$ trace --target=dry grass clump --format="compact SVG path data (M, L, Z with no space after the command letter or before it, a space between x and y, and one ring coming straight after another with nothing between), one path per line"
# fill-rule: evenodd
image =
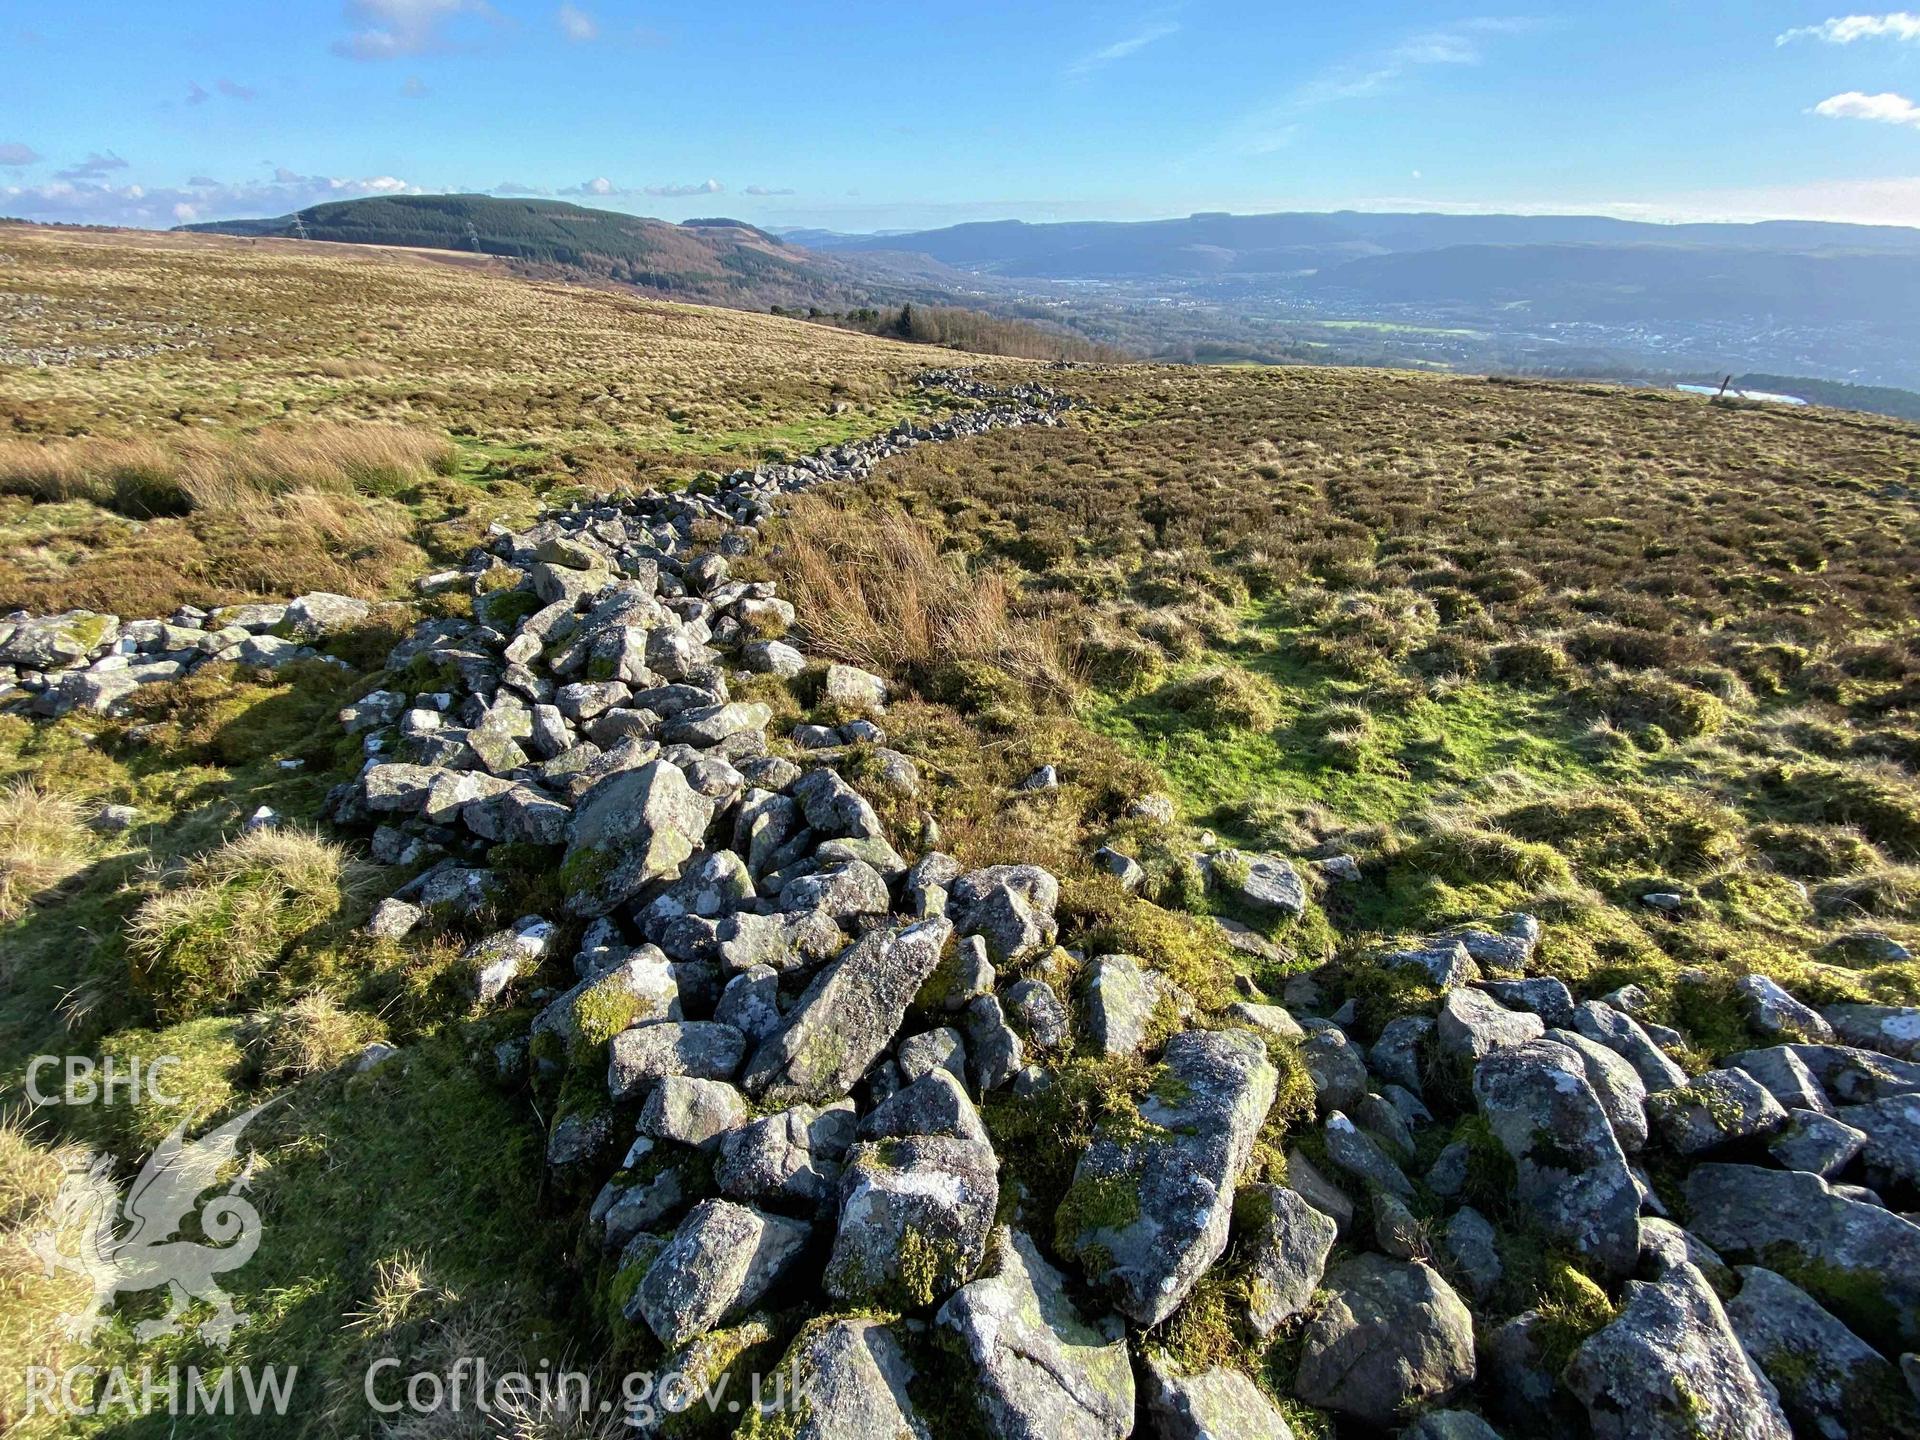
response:
M309 991L286 1004L266 1007L248 1015L240 1036L251 1071L267 1082L285 1082L330 1070L365 1047L375 1036L377 1025L368 1018L345 1009L323 991Z
M62 1365L67 1342L61 1325L67 1316L81 1313L92 1293L86 1276L59 1269L49 1276L34 1243L60 1227L55 1201L68 1174L85 1169L88 1156L80 1146L50 1148L38 1143L17 1115L0 1115L0 1376L0 1432L16 1433L25 1415L24 1377L29 1367Z
M789 509L771 560L783 593L795 606L813 652L929 687L943 668L970 663L989 665L1040 697L1065 698L1073 689L1064 643L1044 618L1016 613L1010 580L993 570L970 572L958 556L942 552L930 528L901 513L862 514L820 497L804 497Z
M358 1339L363 1363L341 1367L342 1378L331 1385L323 1409L330 1429L357 1430L366 1422L363 1378L372 1364L383 1358L399 1358L402 1367L381 1370L386 1378L414 1373L452 1374L456 1364L483 1366L491 1414L471 1402L403 1413L377 1427L389 1440L609 1440L633 1434L617 1404L604 1414L596 1408L603 1399L616 1398L617 1378L569 1353L528 1354L528 1336L541 1322L513 1293L494 1286L474 1293L450 1284L429 1256L405 1252L378 1261L366 1303L347 1323ZM560 1371L588 1376L587 1395L577 1383L559 1384ZM524 1387L501 1385L503 1376L533 1377Z
M0 440L0 493L22 495L39 502L85 501L133 519L240 510L264 497L304 492L385 492L453 472L458 452L443 435L396 426L323 423L292 429L272 429L233 438L190 434L169 443L151 439Z
M174 873L157 877L155 892L137 909L126 930L136 982L149 993L163 1019L181 1019L247 996L275 966L290 943L322 925L334 921L367 890L371 872L341 846L295 829L265 829L247 833L191 860Z
M80 870L87 853L89 836L83 824L81 807L73 798L22 779L0 791L0 922L15 919L41 894Z
M21 547L0 555L0 604L46 614L77 606L135 616L166 615L183 604L214 605L267 597L282 598L317 590L375 599L424 565L426 556L412 541L413 519L393 500L341 491L300 490L132 527L119 520L65 535L58 547Z

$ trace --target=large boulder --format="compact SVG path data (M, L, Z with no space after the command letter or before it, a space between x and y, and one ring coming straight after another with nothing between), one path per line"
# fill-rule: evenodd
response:
M1731 1068L1702 1073L1683 1086L1651 1095L1647 1108L1649 1119L1669 1146L1681 1156L1691 1156L1744 1140L1769 1135L1786 1125L1786 1111L1758 1081L1741 1069Z
M641 1099L656 1081L670 1074L719 1081L732 1080L743 1056L747 1039L734 1026L707 1021L665 1021L629 1028L614 1036L610 1046L608 1081L612 1098L617 1101Z
M1452 1058L1474 1064L1496 1049L1522 1044L1542 1036L1546 1026L1539 1016L1525 1011L1510 1010L1482 990L1462 987L1448 991L1437 1019L1437 1035L1441 1053Z
M1108 1334L1085 1320L1068 1296L1062 1276L1047 1263L1024 1233L1002 1229L994 1236L994 1273L960 1288L937 1313L936 1322L957 1334L976 1372L972 1392L988 1431L1004 1440L1120 1440L1132 1432L1135 1416L1135 1387L1124 1334L1116 1327Z
M1136 1102L1136 1114L1101 1124L1076 1166L1074 1179L1055 1219L1061 1251L1078 1257L1093 1281L1112 1293L1119 1308L1141 1325L1156 1325L1173 1312L1227 1244L1234 1190L1276 1093L1277 1073L1263 1044L1250 1031L1186 1031L1169 1041L1149 1092Z
M1724 1308L1747 1357L1777 1387L1781 1403L1797 1434L1843 1440L1847 1437L1920 1433L1920 1410L1906 1394L1894 1366L1861 1340L1803 1290L1772 1271L1757 1267L1740 1267L1740 1291Z
M781 1028L760 1045L746 1064L741 1083L763 1105L824 1102L844 1095L890 1045L916 992L935 968L952 929L948 921L940 918L874 930L847 948L840 957L822 969L784 1018Z
M1595 1440L1696 1440L1703 1435L1733 1440L1792 1440L1774 1389L1750 1364L1713 1289L1697 1268L1683 1263L1667 1269L1657 1282L1629 1281L1618 1317L1583 1342L1566 1369L1565 1383L1586 1408Z
M856 1145L848 1154L840 1184L839 1229L822 1283L827 1294L845 1301L891 1301L911 1310L940 1302L972 1276L984 1256L999 1197L996 1157L991 1147L980 1142L941 1136L913 1136Z
M1516 1167L1515 1197L1546 1233L1579 1251L1613 1276L1632 1272L1639 1252L1639 1193L1605 1111L1589 1082L1579 1053L1544 1039L1493 1051L1476 1068L1472 1086L1479 1108Z
M673 881L697 848L714 814L712 801L692 790L679 767L656 759L637 768L613 774L590 790L576 809L569 829L570 845L561 873L569 888L569 913L589 917L605 914L655 885Z
M1863 1152L1871 1184L1891 1186L1920 1186L1920 1093L1883 1098L1865 1105L1839 1107L1834 1113L1837 1120L1866 1135Z
M1091 963L1082 994L1082 1007L1087 1038L1097 1053L1108 1058L1136 1053L1146 1044L1155 1012L1167 990L1165 981L1130 955L1113 954L1096 957Z
M1650 1093L1685 1085L1686 1072L1659 1048L1645 1029L1630 1015L1601 1001L1587 1001L1576 1007L1571 1028L1623 1056L1639 1073Z
M1208 858L1207 873L1211 885L1229 901L1252 911L1296 919L1304 910L1306 899L1305 887L1294 867L1286 858L1275 855L1223 850Z
M1920 1227L1886 1209L1837 1194L1817 1174L1708 1162L1695 1167L1685 1182L1689 1229L1729 1259L1762 1264L1793 1279L1868 1340L1884 1347L1920 1348Z
M1240 1371L1222 1367L1195 1374L1184 1374L1163 1355L1147 1354L1142 1361L1144 1411L1158 1440L1293 1440L1293 1432L1272 1402Z
M810 1228L805 1222L765 1213L729 1200L704 1200L691 1211L653 1261L633 1298L634 1307L663 1345L673 1348L745 1312L765 1295L803 1253Z
M1623 1149L1630 1153L1643 1149L1650 1133L1646 1109L1647 1092L1637 1070L1615 1051L1574 1031L1555 1028L1547 1030L1545 1038L1568 1048L1580 1056L1586 1075Z
M117 616L77 608L58 614L20 621L0 647L0 662L28 669L51 670L75 664L115 641L121 625Z
M795 1383L796 1393L781 1418L791 1420L792 1429L779 1432L798 1440L932 1440L932 1431L916 1410L908 1390L916 1373L898 1336L889 1325L871 1318L836 1319L817 1329L804 1330L785 1368Z
M1050 872L1033 865L1001 865L962 874L949 885L947 913L959 935L980 935L992 962L998 966L1014 965L1052 944L1058 931L1054 916L1059 892L1058 880Z
M1301 1399L1376 1426L1389 1426L1410 1406L1445 1401L1474 1380L1476 1369L1472 1317L1464 1303L1439 1274L1419 1261L1403 1262L1367 1253L1346 1262L1327 1275L1324 1298L1306 1324L1294 1390Z

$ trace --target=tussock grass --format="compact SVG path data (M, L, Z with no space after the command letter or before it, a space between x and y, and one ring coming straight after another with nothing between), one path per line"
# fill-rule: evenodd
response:
M584 1364L582 1357L529 1352L526 1339L532 1318L521 1301L494 1288L470 1289L450 1283L429 1254L407 1250L377 1262L369 1297L348 1323L366 1363L347 1367L351 1378L337 1383L324 1409L344 1429L362 1419L361 1377L367 1365L389 1356L405 1362L397 1374L425 1371L449 1375L455 1363L483 1364L490 1388L502 1377L517 1374L537 1378L520 1393L508 1387L498 1392L499 1406L491 1415L471 1404L407 1413L381 1424L380 1433L395 1440L612 1440L632 1433L618 1409L602 1415L591 1407L613 1392L619 1381L600 1367ZM537 1383L543 1361L551 1361L551 1370L585 1372L591 1376L589 1408L580 1410L578 1389Z
M26 1434L24 1377L29 1366L62 1366L69 1346L62 1328L66 1316L80 1313L91 1297L86 1277L63 1269L50 1275L34 1246L41 1235L62 1229L54 1202L68 1174L85 1169L89 1156L83 1148L73 1144L51 1147L43 1143L16 1114L0 1114L0 1430Z
M89 849L89 835L82 822L82 808L74 798L29 780L19 780L0 790L0 923L17 918L38 896L80 870Z
M324 991L310 991L283 1005L266 1007L248 1014L240 1032L249 1067L263 1080L274 1083L300 1079L332 1069L374 1040L377 1027L368 1017L348 1011Z
M897 511L864 516L824 497L804 497L789 509L770 563L802 619L809 648L816 653L933 688L942 669L970 663L990 666L1038 696L1064 700L1073 690L1065 644L1044 618L1017 612L1010 578L992 570L970 573L959 557L942 551L931 528Z
M163 1018L178 1020L247 997L270 974L291 942L329 922L335 922L368 891L372 873L337 844L295 829L266 829L242 835L155 879L153 892L128 921L127 940L136 979Z
M0 494L23 495L42 503L85 501L135 520L207 511L237 511L266 497L306 492L384 492L453 472L458 453L445 436L391 425L363 426L320 422L296 429L270 429L234 438L192 434L169 443L153 439L0 440Z

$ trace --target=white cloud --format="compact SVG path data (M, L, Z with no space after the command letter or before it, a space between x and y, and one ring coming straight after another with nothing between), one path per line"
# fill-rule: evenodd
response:
M1814 106L1812 113L1829 118L1858 119L1892 124L1920 126L1920 106L1904 96L1895 93L1867 94L1855 91L1833 96Z
M1066 67L1065 74L1071 78L1081 78L1097 70L1133 54L1159 40L1178 32L1181 28L1179 24L1171 21L1155 21L1144 25L1132 34L1081 57Z
M498 20L498 14L487 0L348 0L344 13L361 27L331 46L335 55L366 62L448 50L447 27L463 15Z
M594 17L570 3L562 3L557 10L557 21L564 36L571 42L580 43L590 42L598 38L601 29Z
M401 93L403 97L411 99L422 99L431 93L430 89L418 75L412 75L407 77L401 88Z
M18 142L0 142L0 166L11 167L21 167L33 164L43 158L28 145Z
M792 187L769 187L761 185L749 185L744 188L744 195L759 197L788 196L797 193Z
M0 185L0 210L23 218L153 228L194 220L277 215L325 202L375 195L424 193L420 187L390 174L356 178L306 175L278 166L269 180L224 182L197 175L184 187L149 187L138 184L76 183L59 179L41 186Z
M710 178L697 184L679 185L649 186L643 190L646 195L657 197L683 197L724 193L726 186L714 179Z
M1884 38L1908 42L1920 41L1920 14L1902 11L1879 15L1862 14L1831 18L1818 25L1790 29L1776 37L1776 45L1784 45L1803 39L1811 39L1833 44L1845 45L1868 39Z

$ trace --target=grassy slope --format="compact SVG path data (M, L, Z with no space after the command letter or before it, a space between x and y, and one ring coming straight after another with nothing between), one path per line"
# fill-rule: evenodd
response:
M1167 904L1206 910L1179 863L1195 836L1123 820L1126 799L1161 784L1177 793L1185 821L1246 843L1351 849L1367 868L1361 886L1328 892L1282 939L1306 960L1361 955L1377 937L1525 903L1549 921L1541 964L1595 987L1641 979L1709 1054L1746 1041L1720 990L1697 1000L1671 982L1679 963L1767 968L1817 995L1915 996L1915 966L1809 963L1819 944L1867 922L1915 941L1912 600L1914 432L1876 421L1718 409L1680 398L1367 373L1135 368L1059 375L1089 403L1066 428L1001 433L896 459L838 506L813 501L761 565L801 601L817 646L885 666L917 692L888 718L893 741L920 760L950 848L970 863L1035 858L1068 877L1064 940L1088 951L1129 950L1218 1000L1223 957L1169 910L1126 905L1092 879L1086 853L1106 838L1142 856ZM585 1309L594 1267L571 1254L579 1198L541 1194L538 1112L484 1080L495 1031L446 1002L444 946L389 952L344 937L366 897L292 940L243 995L170 1026L133 986L119 929L150 888L142 870L208 849L261 802L301 821L355 761L332 716L372 673L318 669L159 686L126 721L0 722L0 780L29 774L91 800L138 804L143 825L120 840L88 840L82 872L0 936L0 1078L40 1049L188 1055L190 1090L210 1116L285 1096L259 1123L268 1245L229 1285L254 1322L235 1354L304 1366L302 1434L359 1434L366 1418L336 1385L372 1355L483 1327L492 1353L550 1354L556 1330L591 1355L607 1341ZM404 1069L288 1082L260 1078L244 1017L315 987L406 1048ZM1093 1116L1137 1078L1074 1061L1050 1106L988 1108L1008 1164L1048 1209ZM483 453L545 465L594 424L591 396L569 391L535 427L508 395ZM848 338L854 350L795 360L796 388L765 418L798 425L848 363L885 388L897 353ZM155 1111L101 1111L42 1118L133 1163L174 1117ZM169 392L204 397L223 362L208 356L147 373L139 423L152 423ZM1168 1332L1182 1354L1233 1357L1209 1290ZM60 405L104 428L136 423L98 398L101 376L75 371ZM549 334L505 335L488 374L548 363ZM256 286L220 313L226 328L281 335ZM1656 881L1696 897L1677 923L1647 916L1634 898ZM137 263L184 268L188 308L205 324L217 303L192 262L164 254ZM240 353L234 363L271 393L307 361ZM130 1306L99 1353L166 1362L176 1351L132 1342ZM1074 705L1029 688L1069 661L1090 681ZM871 521L906 510L925 542L866 543ZM1011 787L1043 761L1061 766L1060 792L1016 796ZM720 407L753 390L716 370L706 383ZM157 290L113 302L163 327ZM1374 1019L1421 997L1364 989ZM1282 1106L1261 1150L1270 1175L1291 1113ZM559 304L561 292L525 286L500 304ZM1532 1301L1537 1273L1517 1265L1511 1309ZM943 544L971 573L932 584ZM381 648L372 637L346 646L363 667ZM916 810L885 816L908 844ZM382 376L345 387L370 406ZM485 464L461 481L497 494ZM768 687L786 719L805 702ZM835 631L836 605L870 621ZM795 345L840 341L806 328Z
M393 593L428 565L456 560L489 520L521 514L558 485L666 484L871 433L924 405L909 378L941 360L925 350L767 316L685 307L339 247L206 236L80 233L0 228L0 301L10 348L0 352L0 432L37 440L75 435L203 447L312 422L400 425L454 438L460 452L450 472L359 496L334 536L221 510L155 520L82 502L36 505L16 479L0 473L0 603L30 606L176 604L353 584L302 557L319 543L344 554L377 536L375 593ZM172 588L140 577L151 571L180 571L193 583ZM30 353L58 356L57 363L30 365Z

